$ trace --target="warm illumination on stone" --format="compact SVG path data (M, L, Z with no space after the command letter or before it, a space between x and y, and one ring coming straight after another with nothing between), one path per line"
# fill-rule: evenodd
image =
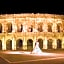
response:
M36 14L32 13L33 14L29 13L26 13L22 14L4 14L0 15L0 50L33 50L35 43L36 39L40 40L39 41L39 44L41 49L64 49L64 15L49 14L38 14L40 13Z

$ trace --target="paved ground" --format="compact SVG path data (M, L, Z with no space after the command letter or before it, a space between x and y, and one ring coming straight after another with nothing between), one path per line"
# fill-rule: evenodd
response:
M0 64L10 64L2 58L0 56Z
M39 55L41 54L30 54L30 52L26 53L28 52L16 51L0 51L0 64L64 64L64 50L47 50L43 51L43 54Z

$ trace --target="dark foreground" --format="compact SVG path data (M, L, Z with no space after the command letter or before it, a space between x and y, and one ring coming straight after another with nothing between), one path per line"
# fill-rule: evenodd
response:
M52 50L47 50L47 51L44 51L43 55L37 55L37 54L33 55L31 54L29 55L29 54L16 54L18 51L12 51L15 52L15 54L12 54L10 53L11 54L3 53L4 51L3 52L2 51L0 52L0 64L64 64L64 50L57 50L57 51L55 50L55 51L52 51ZM7 51L7 52L11 52L11 51ZM5 51L6 52L6 51Z
M10 64L2 58L0 56L0 64Z

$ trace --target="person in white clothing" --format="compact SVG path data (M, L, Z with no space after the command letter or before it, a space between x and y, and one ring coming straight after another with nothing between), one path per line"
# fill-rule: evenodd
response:
M42 53L41 49L39 48L39 44L38 39L35 43L35 46L32 52L34 55L34 53L37 54Z

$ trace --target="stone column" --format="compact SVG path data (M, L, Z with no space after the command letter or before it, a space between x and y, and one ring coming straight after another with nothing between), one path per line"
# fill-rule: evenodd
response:
M12 23L12 32L17 32L17 27L15 23Z
M64 49L64 36L62 39L62 49Z
M27 44L26 37L24 37L23 42L23 50L27 50Z
M43 49L47 49L47 38L45 37L43 41Z
M52 32L57 32L57 24L55 23L53 23L52 30Z
M23 32L27 32L27 25L23 25Z
M5 32L5 26L6 25L2 24L2 32Z
M5 23L3 23L2 26L2 32L7 32L7 27Z
M16 43L14 37L12 39L12 50L16 50Z
M2 42L2 50L6 50L6 44L5 37L3 37Z
M52 45L53 47L52 46L53 49L57 49L57 42L56 38L53 39L53 43Z
M48 28L47 24L44 23L43 26L43 32L48 32Z
M36 38L37 40L36 35L33 40L33 48L34 50L36 40Z

